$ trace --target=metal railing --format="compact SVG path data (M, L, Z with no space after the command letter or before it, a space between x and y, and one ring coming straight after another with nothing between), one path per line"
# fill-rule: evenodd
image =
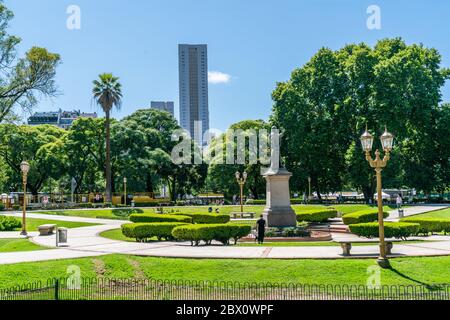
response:
M45 283L41 282L0 290L0 300L450 300L450 284L436 285L432 287L413 285L382 286L378 288L371 288L361 285L316 285L292 284L212 282L204 281L166 281L146 279L130 279L84 278L77 281L66 279L51 279Z

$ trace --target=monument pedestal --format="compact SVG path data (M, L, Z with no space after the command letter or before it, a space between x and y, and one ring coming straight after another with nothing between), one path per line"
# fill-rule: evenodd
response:
M293 173L288 172L285 168L281 168L275 171L269 169L263 176L266 180L266 206L263 212L263 217L266 221L268 227L293 227L297 226L296 214L295 213L291 206L290 199L289 181Z

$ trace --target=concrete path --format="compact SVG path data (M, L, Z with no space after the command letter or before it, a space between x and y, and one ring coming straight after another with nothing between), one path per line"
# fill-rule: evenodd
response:
M72 229L68 230L68 243L66 248L55 248L55 235L47 236L39 236L32 232L30 240L37 244L51 248L47 250L23 252L0 253L0 264L10 264L15 263L99 256L114 253L146 256L163 257L198 258L274 258L295 259L302 258L325 259L354 258L372 258L378 255L378 245L358 246L353 247L351 257L343 257L340 246L305 247L269 247L261 246L255 247L233 246L226 247L219 245L191 247L189 243L181 242L160 242L146 243L126 242L108 239L98 236L103 231L119 228L125 221L39 214L30 213L28 217L64 221L71 221L96 223L100 225ZM420 243L394 244L392 257L413 256L433 256L450 255L450 236L434 236L420 239L431 240ZM416 214L426 212L424 207L416 208L405 209L405 214ZM335 233L332 238L336 239L349 238L358 238L354 235ZM8 215L20 216L19 212ZM9 237L15 234L7 232Z
M432 205L426 206L428 205L422 205L424 206L404 207L403 206L404 216L405 217L407 217L425 213L450 208L450 206L446 205ZM389 217L385 220L388 221L398 221L399 219L398 210L394 210L389 212Z

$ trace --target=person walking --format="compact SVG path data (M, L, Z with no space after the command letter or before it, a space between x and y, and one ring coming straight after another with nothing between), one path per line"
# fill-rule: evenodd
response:
M398 194L398 195L396 199L396 203L398 211L400 209L401 209L403 202L403 198L402 200L401 194Z
M257 238L258 244L263 244L265 235L265 228L266 222L262 216L261 216L259 220L257 220Z

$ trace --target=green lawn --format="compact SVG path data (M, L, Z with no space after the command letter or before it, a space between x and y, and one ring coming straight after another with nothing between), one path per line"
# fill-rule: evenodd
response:
M40 246L31 242L27 239L0 239L0 253L11 252L33 251L38 250L44 250L48 249L48 248Z
M45 282L48 278L67 276L67 266L79 266L82 277L101 277L124 278L142 277L169 280L179 280L251 282L293 283L314 284L349 284L366 285L368 277L368 268L376 265L374 259L303 260L239 259L180 259L141 257L121 255L110 255L92 258L87 258L7 265L2 265L0 275L0 288L6 288L40 280ZM381 269L381 281L383 285L394 285L450 283L450 274L449 269L450 257L427 257L423 258L400 258L391 260L392 270Z
M354 212L364 210L370 208L377 210L377 206L361 204L362 205L356 204L344 204L342 205L333 205L332 207L343 214L353 213ZM383 206L383 210L387 212L395 209L397 207L393 206L385 206L387 205Z
M411 216L408 218L434 218L441 219L450 220L450 208L446 209L437 211L434 211L422 214Z
M39 219L31 218L27 218L27 230L30 231L37 231L39 226L45 224L55 224L60 227L71 228L87 227L90 226L99 225L94 223L74 222L63 221L53 220Z
M117 240L131 242L135 242L135 240L124 236L121 231L121 229L115 229L111 230L105 231L101 233L100 232L100 236L106 238L114 240Z

